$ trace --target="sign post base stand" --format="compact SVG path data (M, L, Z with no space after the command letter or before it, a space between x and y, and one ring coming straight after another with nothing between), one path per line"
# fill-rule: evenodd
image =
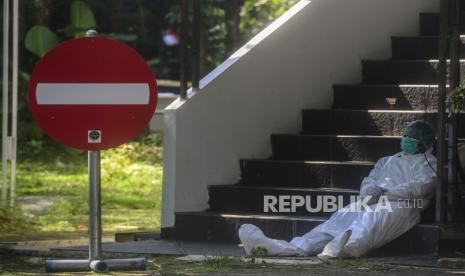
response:
M96 272L121 271L131 271L146 270L146 258L130 258L128 259L106 259L93 261L85 260L46 260L45 265L45 272L87 272L92 271Z

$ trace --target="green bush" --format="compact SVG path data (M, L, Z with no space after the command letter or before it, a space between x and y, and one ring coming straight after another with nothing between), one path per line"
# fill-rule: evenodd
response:
M35 227L37 223L33 221L31 216L28 216L25 212L18 208L7 208L4 206L0 206L0 232L4 232L7 233L11 232L18 233L26 233L34 231L37 228Z

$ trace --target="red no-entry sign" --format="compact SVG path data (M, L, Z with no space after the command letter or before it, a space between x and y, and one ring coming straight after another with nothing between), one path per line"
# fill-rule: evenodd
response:
M39 61L33 71L29 86L28 96L30 109L34 118L46 133L59 142L71 147L91 151L107 149L127 142L135 137L144 130L155 111L158 91L155 76L142 57L133 49L120 42L100 37L86 37L65 42L52 50Z

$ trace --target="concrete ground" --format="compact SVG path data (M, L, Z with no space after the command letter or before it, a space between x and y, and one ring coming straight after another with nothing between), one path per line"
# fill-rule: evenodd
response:
M465 275L465 269L438 268L437 258L430 256L416 256L364 258L353 260L346 259L323 262L315 258L249 258L244 256L243 249L233 244L219 244L148 240L147 241L116 243L112 242L104 243L105 258L140 257L148 257L148 271L131 273L123 272L111 275L273 275L351 275ZM40 246L31 246L32 242L17 244L4 244L0 246L0 275L43 275L43 263L45 259L50 258L56 259L71 258L86 259L88 246L68 246L80 244L68 241L62 241L59 246L55 241L48 245L42 241Z
M62 197L42 196L25 196L21 197L18 197L16 201L19 206L25 211L32 214L36 215L40 214L55 203L59 201Z

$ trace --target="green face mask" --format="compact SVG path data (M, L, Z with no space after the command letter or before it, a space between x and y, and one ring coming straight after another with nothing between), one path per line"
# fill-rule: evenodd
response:
M402 151L403 151L408 154L414 154L417 152L417 148L418 140L410 137L405 136L401 138L401 143L400 143Z

